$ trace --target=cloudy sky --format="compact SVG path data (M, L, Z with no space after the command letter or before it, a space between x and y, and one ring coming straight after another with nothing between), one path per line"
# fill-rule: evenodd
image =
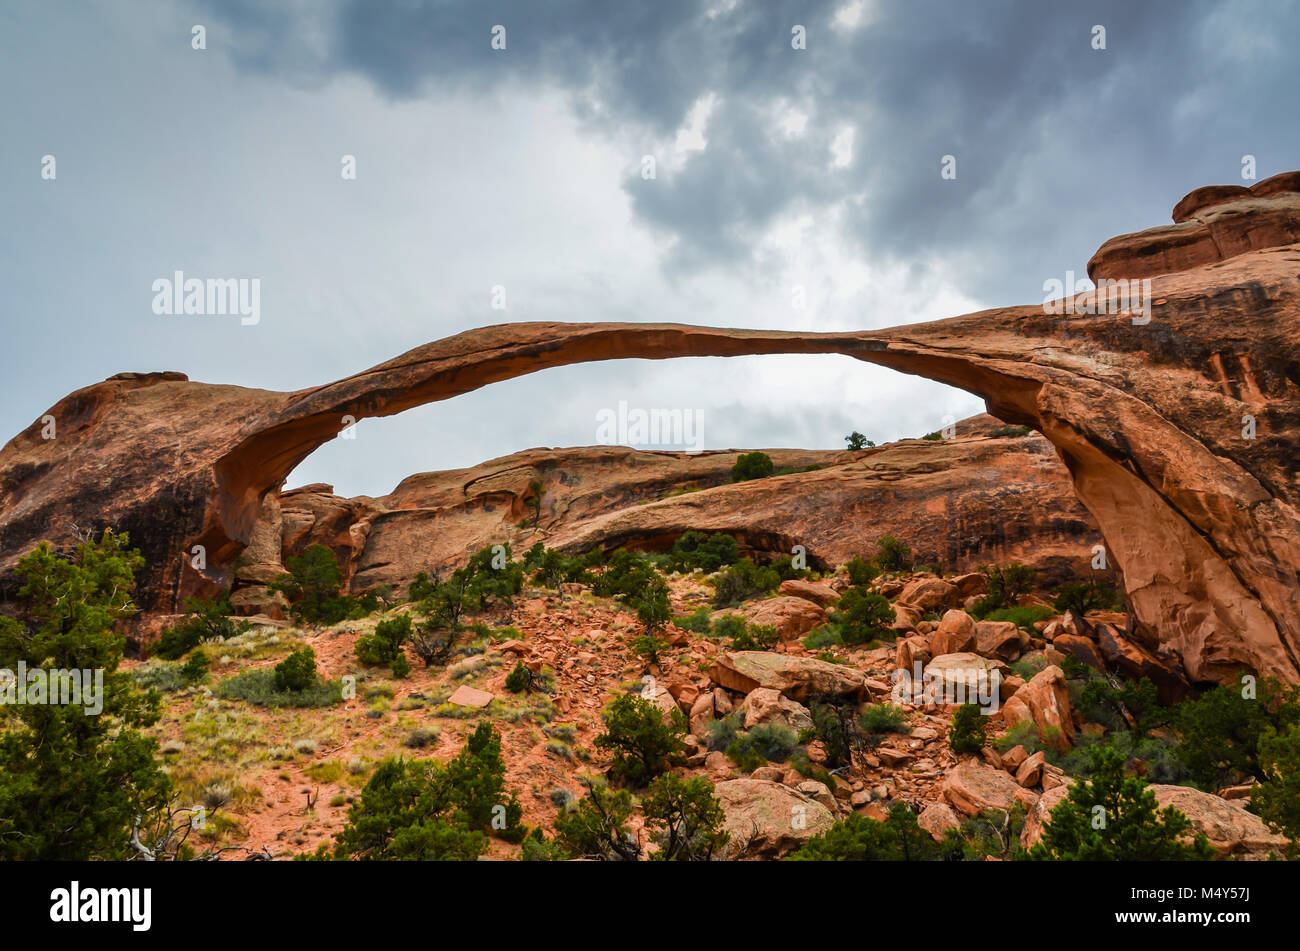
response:
M1300 166L1300 68L1291 45L1300 32L1300 8L1286 3L1172 2L756 2L447 2L392 0L59 3L6 0L0 13L0 286L4 287L0 439L17 433L67 392L125 370L180 370L199 380L290 391L345 376L423 343L479 325L526 320L657 321L810 330L874 328L1042 299L1043 281L1077 272L1106 237L1167 221L1172 204L1194 186L1242 181L1243 156L1254 156L1258 178ZM972 395L840 357L770 357L619 362L550 370L387 419L362 422L355 439L323 446L289 480L332 482L342 494L383 494L412 472L468 465L527 447L593 444L598 411L619 405L703 410L705 447L838 447L853 428L879 441L922 433L983 408ZM189 277L259 279L261 319L155 315L153 283L179 270ZM955 158L956 179L942 177L944 155ZM344 178L344 156L355 156L355 178Z

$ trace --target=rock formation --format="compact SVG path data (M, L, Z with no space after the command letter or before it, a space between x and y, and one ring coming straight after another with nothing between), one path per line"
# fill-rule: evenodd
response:
M282 571L282 558L318 543L334 549L355 593L382 583L401 591L419 570L450 569L464 562L466 553L507 540L519 551L542 539L548 546L578 553L595 547L664 550L689 529L735 535L745 553L785 554L802 544L813 568L824 569L873 551L880 536L891 534L912 545L917 562L961 570L1016 560L1033 565L1047 584L1091 574L1092 547L1103 540L1092 519L1075 498L1069 477L1049 443L1039 435L990 437L1003 423L984 415L957 423L955 438L937 441L911 439L861 451L767 450L778 468L813 470L734 484L730 482L736 451L685 453L641 451L619 446L528 450L470 468L411 476L384 498L343 499L326 486L311 486L267 497L250 545L235 567L235 584L260 583ZM530 503L534 482L545 486L536 533Z
M1179 202L1184 222L1108 242L1089 265L1095 277L1152 279L1149 322L1129 313L1052 313L1041 304L988 310L956 318L883 330L813 334L649 324L516 324L477 329L423 346L344 380L292 393L195 383L175 373L123 374L68 395L0 451L0 573L43 537L62 544L105 525L131 533L149 560L142 598L150 608L170 605L186 594L228 585L234 563L253 538L263 507L299 462L355 419L387 415L535 370L595 360L779 353L837 353L941 381L981 395L995 416L1037 429L1053 443L1121 570L1142 638L1179 653L1192 680L1227 679L1243 668L1300 681L1300 489L1295 478L1300 439L1300 175L1290 173L1257 184L1246 198L1230 189Z

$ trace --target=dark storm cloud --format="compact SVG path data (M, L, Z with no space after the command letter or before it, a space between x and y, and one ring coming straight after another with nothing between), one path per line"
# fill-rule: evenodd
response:
M213 11L250 38L240 54L253 68L297 70L314 55L320 76L359 72L395 99L546 83L569 90L575 109L597 130L665 137L684 123L693 104L711 92L720 100L707 126L708 147L675 173L646 183L633 171L625 185L642 220L677 238L670 260L676 267L736 266L752 261L752 239L785 212L849 199L846 235L870 261L905 262L947 252L967 262L955 281L969 293L1004 302L1039 293L1043 279L1082 265L1099 240L1166 219L1173 201L1198 184L1232 180L1244 153L1258 154L1262 176L1294 166L1298 140L1293 124L1276 121L1276 103L1296 101L1295 59L1285 54L1234 61L1219 48L1300 34L1300 11L1293 7L1229 7L1211 2L972 3L920 2L868 5L862 29L839 31L830 23L841 2L717 4L672 3L534 2L478 4L348 0L326 12L270 13L248 3ZM805 138L792 140L774 132L772 110L780 99L812 111ZM857 129L849 168L828 172L828 146L839 125ZM505 54L489 49L490 30L499 22L509 31ZM1212 105L1210 117L1180 115L1186 97ZM940 180L940 159L948 153L957 157L957 181ZM790 29L796 23L808 30L808 50L791 50ZM1090 48L1092 25L1106 26L1106 50Z

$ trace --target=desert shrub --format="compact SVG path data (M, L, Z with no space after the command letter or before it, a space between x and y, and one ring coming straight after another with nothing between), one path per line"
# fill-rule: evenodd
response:
M732 470L732 483L765 478L774 474L775 467L769 455L760 451L740 454Z
M521 662L517 662L516 666L507 676L505 683L506 689L513 693L524 693L531 689L533 681L533 673Z
M1031 431L1028 426L1014 425L1004 425L995 427L988 432L988 436L995 438L1021 438L1029 435Z
M137 666L130 671L130 675L137 687L147 690L151 689L164 693L170 693L193 685L195 681L188 679L183 671L184 665L180 663L154 662Z
M845 591L835 610L831 614L831 620L837 627L843 644L856 645L879 639L893 638L894 632L887 626L895 620L895 612L886 597L857 587Z
M299 622L330 625L349 618L362 617L366 612L355 599L340 593L342 575L332 551L323 545L317 544L309 547L300 556L291 556L286 560L287 574L283 574L267 585L269 591L283 593L290 602L291 615Z
M678 627L696 634L706 636L710 634L712 623L712 612L706 607L699 607L691 615L674 618L674 622Z
M181 674L186 683L199 683L207 678L210 665L209 657L201 648L192 652L181 668Z
M1036 572L1032 567L1026 566L1019 562L1013 562L1005 566L982 566L980 570L986 575L988 591L976 604L970 612L976 617L982 619L991 612L999 608L1016 606L1018 597L1033 590L1036 579Z
M173 785L157 760L158 742L140 732L160 719L159 694L140 690L135 680L119 669L125 641L112 625L135 611L130 597L144 557L129 547L129 534L105 532L99 540L85 540L69 553L58 553L45 541L18 560L12 571L19 585L0 618L0 657L11 671L21 662L30 668L103 671L100 715L91 715L84 705L65 703L14 704L3 707L3 730L0 734L0 859L11 861L81 861L132 857L131 831L138 822L146 844L158 845L149 832L159 818L172 831L166 808Z
M158 643L149 651L151 655L174 661L205 641L229 639L250 630L252 626L250 622L238 620L229 616L233 613L227 592L214 599L188 599L185 604L185 609L191 616L177 626L163 630Z
M767 565L771 570L775 571L780 581L806 578L812 573L807 568L795 568L793 556L786 554L781 554L774 559Z
M716 581L714 608L726 608L740 604L745 601L774 591L780 584L780 576L774 569L758 565L748 558L743 558L725 570Z
M1140 778L1124 776L1124 757L1119 751L1099 744L1092 751L1092 779L1074 782L1064 800L1054 809L1039 841L1027 854L1031 860L1118 861L1178 861L1211 859L1215 854L1203 834L1198 834L1190 844L1182 841L1192 825L1184 814L1172 807L1160 810L1154 794Z
M867 586L879 573L879 569L869 561L856 555L844 565L850 583L854 586Z
M485 547L474 554L465 565L455 570L447 580L430 580L422 571L411 585L411 599L419 601L419 612L424 619L411 628L410 641L413 651L426 667L447 662L455 652L469 615L495 607L510 608L523 585L524 571L522 563L511 561L511 550L509 544ZM490 634L490 629L483 627L483 634Z
M881 704L866 704L859 715L859 724L863 731L870 734L910 733L911 727L904 710L892 704L885 703Z
M1300 724L1291 723L1281 732L1269 726L1260 736L1257 751L1259 771L1263 776L1263 782L1252 791L1252 809L1274 829L1289 839L1288 858L1300 858Z
M629 641L629 647L633 653L641 657L649 664L659 664L662 654L667 651L670 646L668 640L655 633L638 635Z
M860 432L854 431L845 437L846 444L849 451L856 451L868 448L875 448L875 443Z
M244 671L222 680L215 689L216 697L228 700L240 700L260 706L283 707L324 707L342 702L342 681L317 681L309 687L299 690L284 690L276 688L275 671L264 668Z
M659 847L651 856L654 861L709 861L730 839L729 833L724 830L725 814L714 794L714 785L701 777L682 779L668 772L652 782L642 804L642 809L650 835L650 840Z
M1080 616L1092 610L1121 610L1124 605L1124 596L1115 586L1104 581L1096 580L1079 583L1068 583L1058 589L1054 602L1055 611L1062 613L1073 611Z
M734 636L731 640L730 646L732 650L741 651L769 650L779 642L779 633L775 627L770 625L751 625L745 624L739 633Z
M1007 666L1013 674L1022 678L1027 682L1043 670L1049 665L1046 657L1040 654L1036 656L1011 662Z
M656 641L659 634L671 618L668 583L658 571L651 569L641 588L624 596L624 600L637 611L638 618L644 627L644 634L650 643L642 645L650 648L653 659L657 661Z
M950 723L948 737L950 749L957 754L980 752L986 741L986 726L985 719L977 703L965 703L957 708Z
M963 818L958 829L949 830L940 846L945 858L952 860L983 861L990 859L1005 861L1022 859L1025 853L1019 841L1027 817L1025 807L1018 801L1008 810L987 809L974 816Z
M534 828L522 842L520 853L520 860L527 862L556 861L568 861L570 856L558 839L546 839L540 828Z
M804 749L796 749L790 758L790 765L804 778L815 780L822 783L830 790L835 790L837 785L835 777L824 768L812 762Z
M612 790L603 784L582 777L580 781L587 787L587 794L572 807L557 816L555 822L556 841L566 853L576 858L604 861L616 860L635 861L639 859L640 847L631 834L626 824L636 807L628 790Z
M379 622L372 633L358 637L353 649L359 661L368 665L391 665L403 651L403 645L412 637L412 620L409 614L403 614L398 617Z
M316 683L317 677L316 663L314 650L308 645L290 654L285 660L275 666L273 676L273 687L278 692L301 692L308 689Z
M1259 760L1258 749L1259 737L1270 729L1278 733L1300 722L1297 688L1284 686L1274 679L1266 678L1255 684L1244 677L1236 686L1217 686L1196 700L1185 701L1174 711L1174 726L1181 739L1175 753L1193 780L1206 788L1216 788L1244 776L1253 776L1263 782L1266 777Z
M824 624L812 630L803 638L802 643L806 648L816 651L835 646L843 645L843 641L838 629L833 624Z
M717 618L712 627L712 636L719 640L734 642L736 638L744 635L747 629L747 623L741 615L735 614L726 614Z
M525 554L522 565L525 573L531 573L532 580L563 594L561 586L565 583L590 583L593 579L588 569L595 556L573 557L567 556L557 550L546 548L542 542L538 542Z
M619 548L610 555L604 568L593 583L593 592L602 597L621 597L635 594L644 587L654 567L643 554Z
M685 533L677 539L669 553L670 570L681 571L701 570L706 573L711 573L735 562L739 555L739 546L735 537L725 533L706 533L692 530Z
M679 710L674 709L669 720L665 722L663 711L651 701L634 694L625 694L613 700L602 713L606 730L595 738L595 747L613 752L610 775L633 786L642 786L677 762L684 748L681 738L686 728L685 719Z
M853 813L823 833L810 839L786 859L796 861L933 861L941 858L941 849L928 832L920 828L915 816L903 802L893 804L885 821L877 821L859 813Z
M546 728L545 732L548 736L568 744L575 743L577 736L577 732L576 728L573 724L565 723L559 723Z
M403 741L403 746L414 749L421 749L437 741L440 732L435 728L425 728L421 727L413 730L407 735Z
M485 720L472 732L460 754L445 764L397 759L383 760L350 810L346 827L337 835L332 853L325 845L316 853L316 858L404 860L474 860L487 850L487 832L494 832L508 841L520 842L526 831L519 821L522 811L515 797L506 790L504 765L500 756L500 738Z
M724 750L736 740L743 728L744 714L743 710L736 710L727 716L708 721L706 725L708 749L712 751Z
M737 733L725 751L727 757L742 768L751 770L771 762L785 762L798 745L798 737L793 730L783 724L771 722L756 725L748 731Z
M1030 721L1025 721L1008 730L1004 735L992 741L993 748L999 752L1005 752L1017 746L1024 746L1027 752L1031 754L1040 751L1044 751L1049 762L1056 762L1057 753L1064 748L1066 744L1058 728L1049 726L1040 728Z
M824 745L827 755L826 766L835 768L850 762L852 753L854 721L851 708L846 705L839 705L814 701L809 708L813 723L812 736Z
M872 560L874 564L880 571L893 572L900 572L912 570L913 565L911 548L899 541L894 535L884 535L878 542L878 551Z
M1101 723L1113 731L1127 728L1139 736L1168 723L1172 715L1170 708L1160 706L1155 684L1147 678L1125 681L1113 679L1085 666L1085 681L1074 700L1085 720Z

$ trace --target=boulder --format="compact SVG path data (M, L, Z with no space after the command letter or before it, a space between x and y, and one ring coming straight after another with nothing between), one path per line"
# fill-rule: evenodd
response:
M833 814L838 811L838 803L828 787L822 782L814 780L804 780L796 785L796 790L802 794L825 806Z
M801 704L785 697L777 690L759 687L751 691L740 706L744 714L744 726L746 730L760 724L774 722L784 725L796 733L813 728L813 721L809 710Z
M1064 654L1075 658L1085 664L1101 671L1105 671L1105 665L1097 646L1091 639L1076 635L1061 633L1053 641L1053 647Z
M930 636L930 646L932 656L971 651L976 647L976 625L974 619L964 611L953 609L946 612L940 621L937 629Z
M1015 777L1017 782L1021 787L1030 788L1041 784L1046 761L1044 751L1039 751L1027 757L1015 771Z
M1009 750L1001 754L1003 768L1010 772L1016 772L1023 763L1028 759L1029 755L1026 749L1023 745L1017 745Z
M263 615L278 620L286 620L289 610L289 603L282 593L269 591L266 587L243 587L232 592L229 599L231 608L236 614L246 617L256 615Z
M1149 678L1156 686L1158 695L1162 703L1171 704L1179 702L1187 696L1190 686L1181 665L1174 656L1161 657L1131 639L1126 637L1110 624L1098 623L1094 629L1101 655L1119 673L1127 679Z
M967 816L974 816L985 810L1008 811L1017 800L1017 794L1021 789L1020 785L1005 772L970 760L949 771L941 786L943 798L957 811Z
M1072 742L1075 735L1068 683L1059 666L1051 665L1038 673L1003 704L1002 711L1005 724L1010 729L1023 722L1032 722L1045 740L1049 734L1045 732L1048 728L1054 729L1061 742L1067 745Z
M939 802L928 805L917 818L918 825L930 834L937 841L942 841L949 831L959 829L961 822L956 813L946 804Z
M1013 660L1020 655L1022 648L1021 638L1022 633L1015 623L1001 621L980 621L975 625L976 651L985 657L993 657L1007 661Z
M947 579L957 590L959 598L963 599L982 596L988 592L988 577L982 572L971 572Z
M781 596L759 602L745 610L744 615L749 624L775 627L781 641L795 640L803 637L814 628L825 623L827 619L826 611L818 605L801 597Z
M932 691L933 701L942 704L958 704L968 702L981 702L981 694L991 703L996 703L1000 698L1000 682L1006 668L1000 662L969 652L960 652L935 657L924 669L924 683L913 685L914 689Z
M955 586L941 579L936 578L922 577L907 582L898 596L898 600L919 609L922 613L949 607L958 600L958 591Z
M931 649L931 638L918 635L907 637L901 637L897 639L895 649L895 666L911 674L916 664L920 663L922 667L930 662L934 655Z
M690 734L704 739L708 734L708 725L714 718L714 693L706 692L699 695L689 711L688 721Z
M804 793L780 783L746 778L716 783L715 794L725 815L724 827L731 836L720 857L725 859L765 857L770 858L781 857L800 846L809 839L826 831L834 824L834 817L827 807ZM751 848L743 855L739 855L747 843Z
M807 657L758 651L723 652L708 672L714 683L726 689L746 694L760 687L770 688L800 701L819 696L860 701L867 697L864 674L851 668Z
M892 606L895 614L894 620L889 625L891 629L901 631L916 631L921 620L921 613L919 609L896 601Z
M789 579L781 583L778 590L779 595L802 598L824 608L829 606L839 600L840 594L824 582L817 582L801 579Z

